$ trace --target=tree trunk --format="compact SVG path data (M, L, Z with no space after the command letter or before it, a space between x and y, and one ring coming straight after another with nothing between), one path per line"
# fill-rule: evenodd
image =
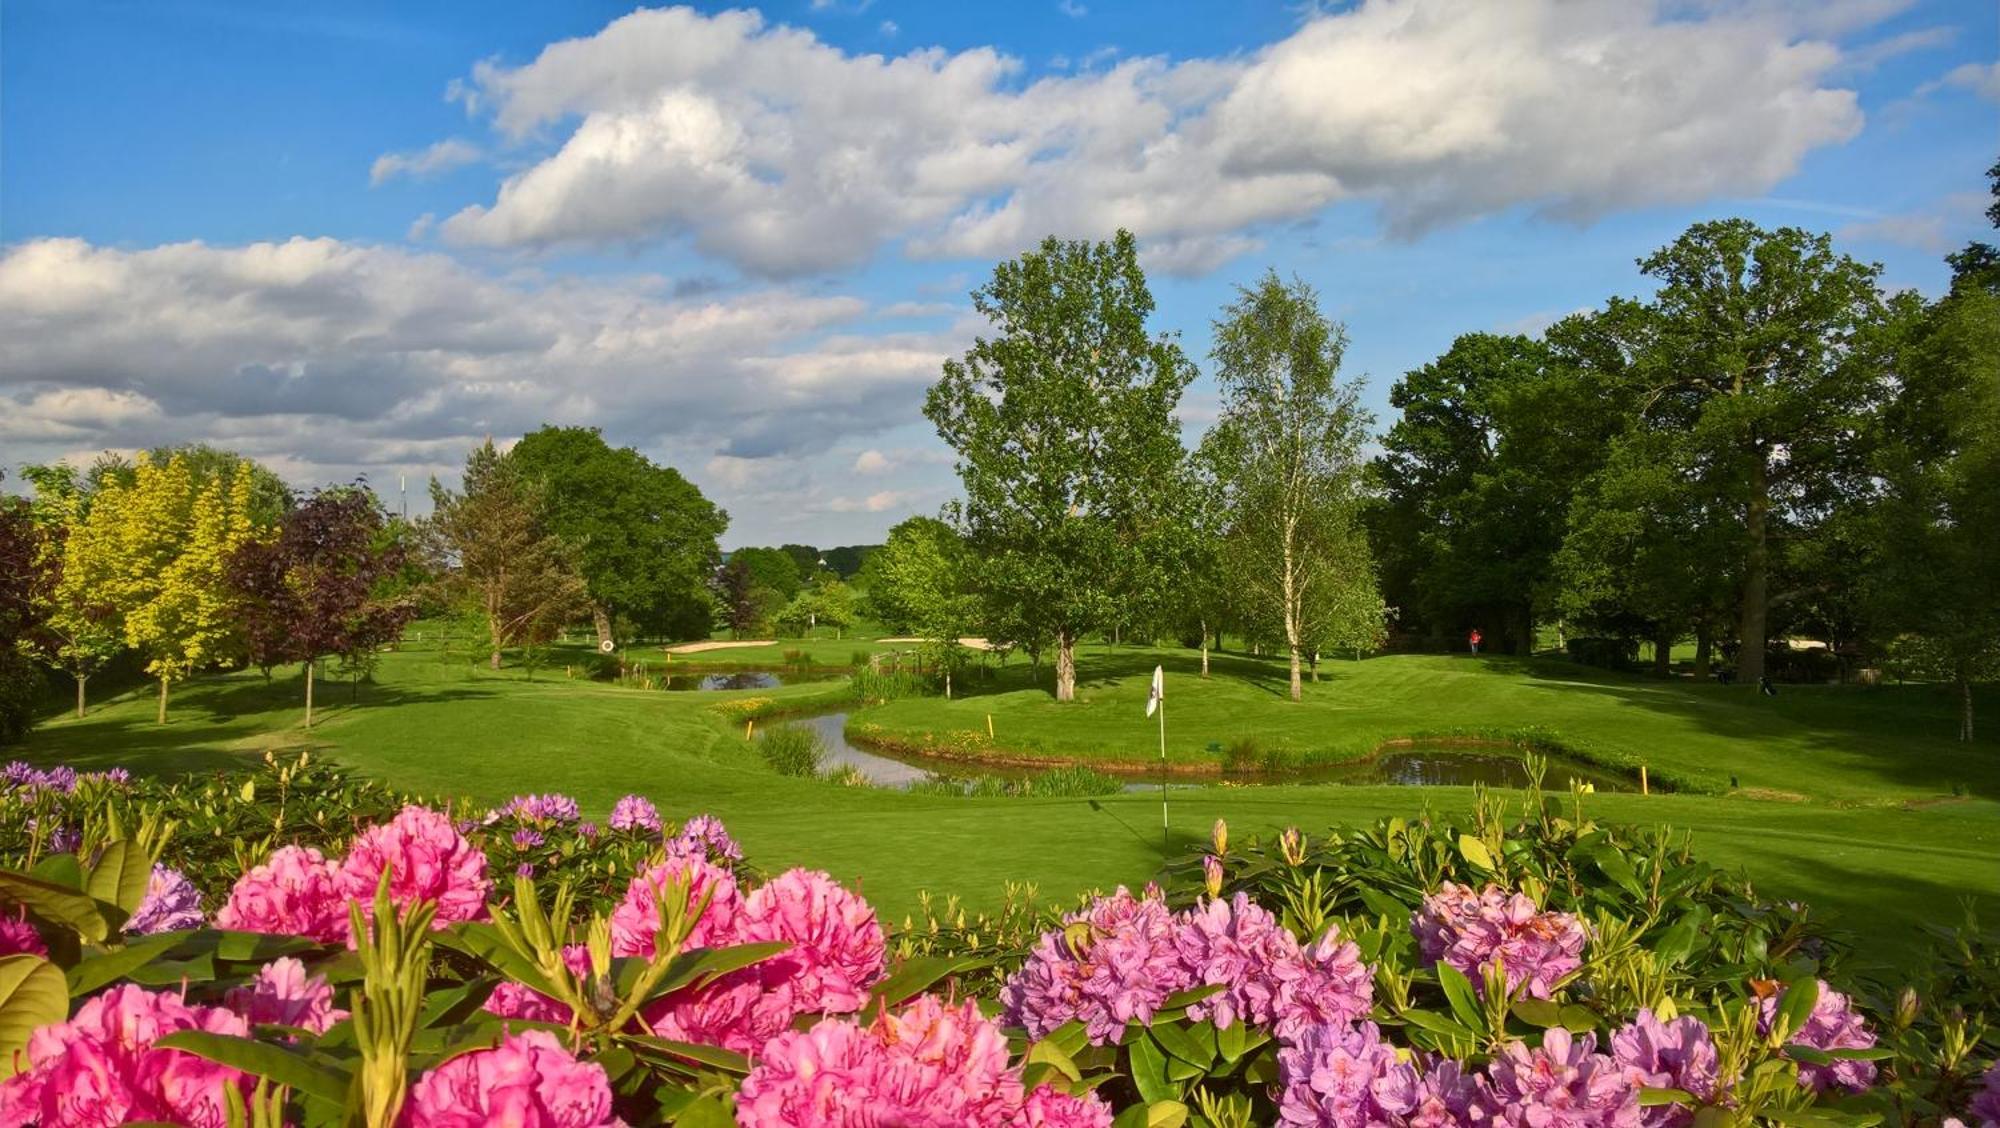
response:
M947 700L951 700L953 695L952 690L952 677L950 669L948 667L944 672L944 694Z
M1201 631L1201 677L1206 680L1210 675L1209 661L1209 636L1205 618L1200 623Z
M1663 679L1671 676L1671 659L1673 640L1672 632L1665 628L1660 628L1656 633L1653 643L1653 673Z
M159 678L159 690L156 723L162 725L166 724L166 715L169 691L169 681L164 675Z
M1516 653L1523 657L1532 657L1535 651L1535 620L1532 605L1524 604L1521 608L1521 618Z
M1697 625L1696 638L1696 648L1693 673L1696 682L1704 682L1709 680L1711 672L1713 639L1710 627L1705 623Z
M1749 542L1743 587L1741 593L1737 680L1747 686L1756 686L1764 676L1767 633L1769 551L1767 526L1770 503L1764 450L1759 444L1751 476L1751 493L1745 520L1745 529Z
M1961 722L1959 738L1962 742L1971 743L1974 739L1974 714L1972 682L1967 674L1961 671L1958 681L1961 700Z
M310 658L305 661L305 718L304 727L308 729L312 727L313 716L315 661Z
M614 641L612 633L612 622L607 610L601 604L592 604L591 612L600 650L602 650L605 643Z
M1302 701L1302 659L1300 647L1292 644L1289 648L1289 686L1291 699L1295 702Z
M1055 695L1058 702L1072 702L1075 696L1075 636L1066 630L1059 632L1057 638L1056 681Z
M88 679L88 675L73 675L76 683L76 715L80 720L85 716L86 700L86 686Z

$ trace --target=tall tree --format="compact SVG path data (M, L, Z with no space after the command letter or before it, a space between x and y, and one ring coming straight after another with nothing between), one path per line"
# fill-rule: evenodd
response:
M29 645L41 631L49 604L48 593L55 585L52 555L47 549L48 532L33 516L26 500L0 494L0 744L21 739L31 725L44 684L30 657Z
M592 616L600 644L612 639L615 623L622 619L642 631L673 637L706 637L711 616L706 586L719 558L718 540L729 518L674 469L656 465L631 447L611 448L594 428L548 426L526 435L507 456L542 493L549 529L570 544L575 567L589 587Z
M454 493L432 479L433 512L426 529L451 585L474 598L488 627L490 668L500 669L504 648L541 644L554 637L569 620L590 610L589 591L571 563L571 548L548 529L542 489L526 476L488 440L468 455L461 492Z
M1074 700L1077 641L1163 589L1166 573L1151 549L1172 532L1173 507L1186 475L1187 458L1173 411L1195 371L1171 335L1150 335L1145 324L1154 307L1131 233L1122 230L1108 244L1047 239L1037 249L996 267L992 280L971 295L976 309L992 323L996 336L979 338L962 359L950 361L926 397L925 413L954 453L966 497L956 513L981 563L986 595L1016 618L1021 635L1051 638L1056 646L1056 700Z
M768 606L778 598L770 589L760 584L749 563L738 554L732 554L730 559L718 567L712 580L716 606L722 622L736 639L755 633L763 622Z
M85 517L95 482L102 476L79 474L72 465L26 466L22 474L35 485L34 503L28 510L40 531L41 566L49 581L37 588L41 605L39 626L23 640L27 653L71 676L75 687L76 716L85 716L88 680L124 648L114 612L94 590L60 583L68 538Z
M118 623L125 643L147 656L146 671L159 682L157 721L165 723L170 686L205 668L230 663L238 649L225 570L230 554L260 533L254 517L254 476L247 466L208 475L200 482L187 458L177 454L161 462L146 454L134 465L128 482L108 476L92 499L86 515L67 537L59 600L74 606L104 605Z
M781 603L795 597L804 585L805 578L793 554L777 548L763 547L745 547L730 552L731 563L740 562L748 570L759 586L775 594Z
M980 607L972 558L964 539L948 525L933 518L913 517L893 526L883 547L870 558L871 596L885 618L923 638L926 658L945 671L946 691L949 697L951 671L960 657L960 638L974 630Z
M320 659L330 656L356 657L395 640L416 609L411 599L388 597L384 591L405 565L406 547L391 538L387 518L373 494L361 485L319 491L285 512L274 538L246 542L229 558L228 579L237 601L237 615L253 660L263 664L294 660L305 665L305 728L313 724L315 669Z
M1360 516L1362 453L1371 419L1359 405L1357 384L1339 382L1337 375L1346 342L1344 332L1321 313L1316 294L1302 280L1286 284L1273 272L1239 294L1214 327L1216 375L1223 402L1221 418L1202 443L1201 455L1223 491L1229 526L1228 546L1240 561L1230 574L1253 592L1280 633L1289 655L1291 699L1302 700L1302 661L1335 626L1325 615L1344 620L1353 607L1380 604Z
M1786 227L1770 233L1743 219L1695 224L1673 244L1640 261L1642 271L1660 281L1645 345L1635 359L1645 384L1640 415L1644 427L1680 430L1713 468L1703 479L1721 492L1743 547L1737 618L1737 679L1753 684L1762 679L1778 550L1788 541L1811 535L1835 498L1861 469L1857 437L1888 384L1851 346L1883 314L1875 268L1834 252L1829 237Z
M1960 697L1959 739L1974 739L1973 683L2000 676L2000 507L2000 293L1976 282L1956 286L1951 294L1929 309L1906 312L1907 329L1900 347L1898 398L1884 413L1876 466L1884 491L1871 510L1869 523L1878 551L1869 572L1868 599L1882 633L1891 637L1890 658L1913 674L1950 683Z

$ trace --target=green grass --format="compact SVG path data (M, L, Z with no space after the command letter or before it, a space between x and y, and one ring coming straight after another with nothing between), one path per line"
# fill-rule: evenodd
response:
M1321 663L1321 682L1307 682L1302 703L1289 702L1286 671L1278 661L1231 654L1212 656L1212 677L1201 680L1197 655L1176 649L1090 647L1080 655L1077 702L1062 704L1018 660L988 680L964 676L957 699L915 698L894 701L853 714L853 732L915 749L927 746L962 755L1144 765L1157 762L1158 732L1144 711L1152 667L1167 666L1167 755L1178 766L1216 768L1223 748L1247 735L1295 762L1333 762L1366 757L1387 740L1416 736L1536 736L1587 760L1632 770L1645 763L1653 776L1692 791L1745 791L1775 797L1865 804L1965 794L2000 798L2000 741L1955 742L1955 701L1939 687L1785 687L1768 699L1747 688L1672 682L1593 670L1560 660L1460 655L1403 655ZM1982 703L1991 716L2000 706L1990 692ZM990 714L995 737L985 737Z
M1007 881L1034 881L1050 897L1148 879L1160 860L1158 796L981 799L906 794L777 776L743 735L745 718L840 701L840 682L723 694L652 692L564 678L560 655L536 680L426 653L387 654L379 678L353 705L343 684L322 683L320 720L309 734L299 727L301 687L295 674L268 684L254 672L202 679L176 692L168 726L155 726L145 688L97 705L86 719L51 718L22 749L28 759L169 775L224 770L271 749L310 748L404 788L499 802L518 792L564 790L598 818L625 792L645 792L671 814L718 813L762 866L814 865L855 883L893 919L912 909L921 890L962 893L970 905L994 904ZM1169 683L1170 733L1206 723L1214 732L1309 739L1308 717L1364 743L1375 730L1530 722L1643 751L1652 760L1745 773L1745 782L1842 802L1786 802L1739 797L1599 795L1590 804L1598 818L1683 826L1709 860L1746 869L1768 893L1809 901L1863 935L1877 956L1904 956L1916 942L1911 920L1955 915L1959 897L2000 898L2000 803L1992 802L1994 746L1959 753L1921 733L1938 712L1921 696L1825 696L1819 709L1805 692L1757 703L1699 691L1679 702L1648 683L1493 660L1402 658L1336 665L1305 707L1287 705L1262 678L1234 688L1181 675ZM1175 789L1170 802L1175 848L1204 838L1213 819L1227 817L1240 836L1296 824L1305 829L1470 806L1469 789L1291 786ZM1063 713L1081 741L1143 747L1152 734L1133 684L1103 680L1109 665L1095 652L1085 656L1085 703ZM1053 740L1059 733L1028 690L997 692L954 702L915 702L958 719L994 711L1003 737L1039 723ZM1949 778L1965 778L1981 798L1934 798ZM1237 701L1236 713L1203 719L1203 696ZM1128 664L1149 672L1154 655L1133 649ZM1401 701L1401 714L1363 699L1371 695Z

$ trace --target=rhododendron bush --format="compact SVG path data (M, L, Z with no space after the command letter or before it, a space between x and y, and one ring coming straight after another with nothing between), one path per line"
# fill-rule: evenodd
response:
M1910 983L1865 976L1802 907L1764 902L1745 881L1702 864L1672 835L1595 825L1579 804L1532 795L1519 817L1484 799L1467 822L1387 820L1369 829L1231 841L1226 829L1143 888L1116 887L1057 912L888 930L860 892L811 867L758 871L721 821L628 796L596 812L561 794L524 795L496 808L418 802L294 763L189 789L20 766L0 776L0 1122L51 1128L122 1123L598 1126L616 1124L1109 1128L1139 1125L1597 1125L1991 1123L2000 1110L1994 1036L1982 1023L1990 951L1975 931L1955 933ZM201 812L230 795L263 818Z

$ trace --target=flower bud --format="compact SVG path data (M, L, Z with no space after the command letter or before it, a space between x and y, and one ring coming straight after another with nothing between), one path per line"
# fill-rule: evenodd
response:
M1228 831L1226 820L1219 818L1215 822L1212 829L1212 840L1214 852L1217 856L1223 856L1227 854Z
M1204 885L1208 894L1212 898L1220 896L1223 883L1223 867L1220 859L1213 855L1206 855L1203 860Z
M1296 827L1288 827L1279 836L1280 853L1287 863L1294 867L1303 864L1305 853L1303 836Z

